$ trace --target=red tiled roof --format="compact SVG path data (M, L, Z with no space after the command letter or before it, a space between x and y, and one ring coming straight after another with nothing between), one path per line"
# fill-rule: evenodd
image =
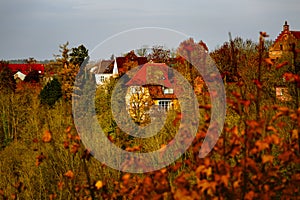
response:
M278 42L282 38L284 34L292 34L295 38L300 40L300 31L283 31L276 37L278 38L276 38L274 43Z
M278 42L278 41L282 39L283 36L287 34L287 35L291 35L295 37L298 41L300 38L300 31L290 31L289 26L286 20L284 26L283 24L283 29L280 34L279 34L275 40L274 44L273 45Z
M172 88L172 84L169 80L168 66L166 64L162 63L145 63L138 71L132 78L130 78L132 79L125 84L129 86L138 85L151 85L155 84L152 82L156 82L158 81L161 83L154 83L157 85L162 85L169 88Z
M300 39L300 31L290 31L296 39Z
M40 74L44 74L44 66L43 64L39 64L36 63L32 64L8 64L8 68L10 68L11 69L13 73L15 73L19 71L26 75L30 72L34 70L39 71L40 71Z
M287 33L284 31L282 31L277 37L275 40L274 44L273 45L277 42L282 38L284 33Z
M124 67L124 64L131 61L136 62L139 66L144 64L148 62L146 57L138 57L133 53L135 52L131 51L124 57L116 57L117 67L118 65L118 70L120 74L126 73L128 69ZM114 62L116 61L112 60L102 60L100 64L95 71L95 73L105 73L109 74L113 72Z

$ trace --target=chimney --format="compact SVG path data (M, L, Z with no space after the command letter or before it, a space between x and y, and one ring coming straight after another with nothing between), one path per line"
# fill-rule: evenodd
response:
M283 26L283 31L289 31L289 24L288 26L287 21L285 21L285 24Z

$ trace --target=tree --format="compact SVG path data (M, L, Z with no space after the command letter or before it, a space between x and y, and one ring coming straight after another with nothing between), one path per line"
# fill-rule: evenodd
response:
M67 64L65 64L63 68L60 72L61 79L62 83L62 91L64 99L68 101L69 100L71 100L73 92L73 88L76 76L79 71L80 70L79 65L75 65L71 63Z
M110 60L114 60L115 58L114 54L113 53L110 57Z
M48 82L44 88L42 90L40 94L40 98L41 104L46 104L52 107L55 103L56 101L62 97L61 85L57 78L54 78L52 81Z
M222 46L210 53L210 55L214 60L223 77L225 78L226 76L226 81L229 82L236 82L238 79L239 75L239 71L240 65L245 63L245 60L249 59L252 55L257 53L257 44L250 40L245 41L241 38L238 37L234 39L235 40L230 39L230 42L225 42Z
M177 54L183 58L185 62L181 66L185 67L185 72L184 74L189 82L195 87L194 81L199 75L198 70L194 67L198 66L197 67L203 66L202 70L204 72L208 70L207 65L207 59L206 61L208 49L206 45L202 40L198 43L195 42L193 38L190 38L180 43L179 47L177 49Z
M0 63L0 71L2 71L2 69L9 66L9 62L7 61L1 60Z
M88 51L84 45L80 45L80 46L73 48L72 47L72 52L69 54L70 58L70 62L74 64L74 65L78 65L80 66L85 60L88 56Z
M16 82L13 76L13 73L7 66L8 63L2 62L1 60L0 69L0 91L3 92L8 93L6 92L11 92L15 91L16 87Z
M152 46L151 52L148 56L148 60L150 60L157 63L164 63L168 62L169 58L170 58L171 54L169 49L166 49L162 46L154 46L153 48Z
M60 55L55 55L53 56L57 59L55 60L60 63L64 66L64 65L69 63L69 51L70 51L68 47L69 43L70 42L66 42L65 44L59 46L60 50L58 51L62 54Z
M40 81L40 75L38 71L37 70L33 70L31 71L30 71L26 77L25 76L24 82L37 83L41 82Z
M152 101L148 88L139 86L132 86L128 88L127 94L129 97L129 101L125 103L130 106L128 106L128 111L134 122L139 125L142 125L147 123L150 122L150 117L149 112L152 105Z
M147 56L148 50L149 48L146 46L142 46L142 47L136 50L137 55L142 56Z
M28 57L30 58L26 59L26 63L29 64L33 64L37 62L37 60L32 57Z
M71 100L74 88L74 83L77 75L83 62L87 63L88 55L88 51L83 45L77 46L79 47L72 48L72 52L70 54L69 51L70 51L68 47L69 43L67 42L66 44L60 45L60 49L61 55L56 55L56 61L61 64L62 69L59 72L59 73L61 77L61 83L62 93L65 100ZM86 66L82 66L82 70L86 70ZM84 71L84 77L86 73L86 71Z

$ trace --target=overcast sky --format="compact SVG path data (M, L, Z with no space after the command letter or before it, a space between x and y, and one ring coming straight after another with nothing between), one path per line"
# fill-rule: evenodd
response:
M148 27L157 27L173 29L189 35L197 41L202 40L207 43L209 49L213 50L228 40L228 31L232 33L233 37L240 36L245 39L257 40L259 31L265 31L270 34L270 39L275 39L282 29L283 22L287 19L291 29L300 30L300 0L209 0L205 1L199 0L151 0L146 1L140 0L47 0L0 0L0 59L17 59L33 57L39 60L52 59L54 54L59 54L59 45L69 41L71 47L83 44L90 50L109 37L122 31L135 28Z

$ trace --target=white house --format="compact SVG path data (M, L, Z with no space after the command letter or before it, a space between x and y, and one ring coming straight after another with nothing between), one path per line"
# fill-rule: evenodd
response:
M18 72L14 74L14 79L20 78L19 79L23 81L24 81L24 80L26 76L25 74L19 71Z
M129 70L128 69L125 65L129 62L135 62L139 65L142 65L148 62L146 57L137 57L134 53L134 51L131 51L123 57L117 57L113 60L103 60L96 65L91 70L91 72L95 74L96 84L100 85L104 84L105 80L109 79L111 77L116 77L125 73Z
M117 64L116 59L114 61L110 60L102 60L99 65L92 68L91 70L95 75L96 84L99 85L100 85L104 84L105 80L109 79L111 77L117 76L118 74L118 68ZM114 62L112 71L110 68L111 68L110 66Z

